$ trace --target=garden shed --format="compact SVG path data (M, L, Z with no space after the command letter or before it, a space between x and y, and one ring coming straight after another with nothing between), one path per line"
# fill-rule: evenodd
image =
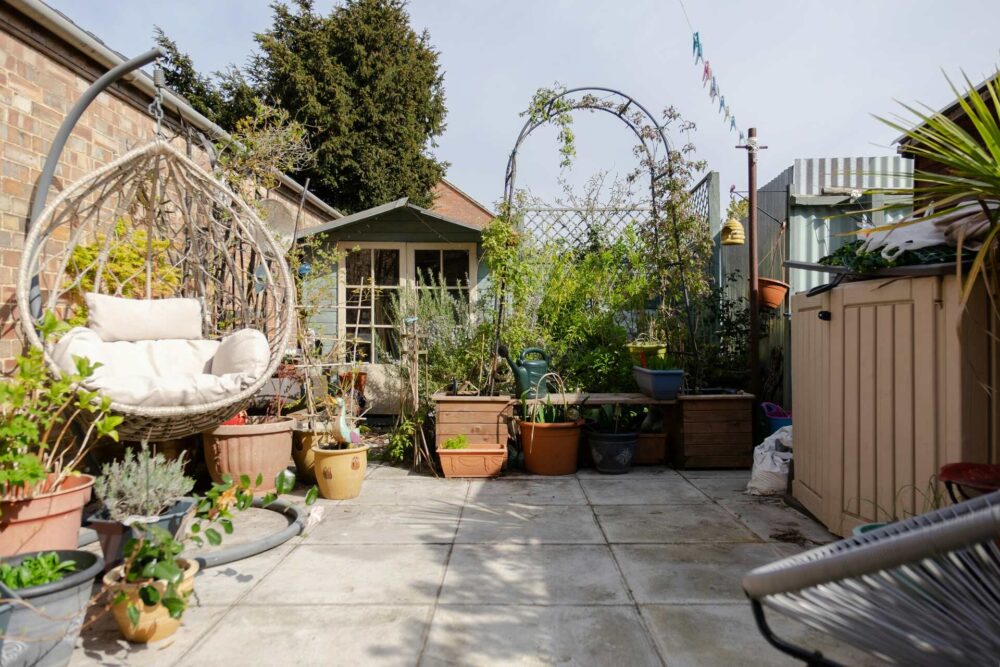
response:
M362 369L368 373L367 392L373 414L393 414L398 411L400 391L390 374L389 366L399 358L398 340L391 317L391 304L403 289L416 288L429 277L442 278L451 293L471 304L475 302L488 276L488 269L482 259L482 216L457 218L415 205L405 197L383 205L349 215L299 232L297 238L299 243L311 241L316 249L336 259L323 264L322 275L311 276L308 282L326 284L330 288L314 290L311 304L310 329L326 352L338 345L342 346L345 357L363 360Z

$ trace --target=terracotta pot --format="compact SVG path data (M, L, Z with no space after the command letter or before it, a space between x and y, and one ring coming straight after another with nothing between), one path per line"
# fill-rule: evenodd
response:
M342 387L346 388L350 384L353 378L353 388L359 392L363 397L365 394L367 379L367 371L360 371L358 372L344 372L339 374L339 379Z
M255 424L220 426L210 432L202 434L205 458L213 483L223 482L223 475L229 475L235 480L246 474L253 484L259 474L263 476L262 485L253 489L256 494L275 490L275 476L287 468L292 452L292 431L295 421L289 417L272 422Z
M167 609L160 604L148 606L139 598L139 591L145 583L128 583L123 581L124 575L123 566L118 566L106 574L103 581L107 588L125 593L127 599L112 605L112 612L122 635L128 641L142 643L161 640L174 634L181 623L180 619L171 618ZM184 567L184 575L177 591L187 599L194 590L194 578L199 569L198 561L178 559L178 564ZM127 609L130 604L134 604L139 610L139 622L134 627L128 616ZM165 592L167 584L163 581L158 581L153 584L161 594Z
M500 475L506 456L506 447L498 444L490 445L473 445L459 449L450 449L438 448L437 453L439 457L442 470L446 478L455 478L466 477L477 478L496 477Z
M542 475L568 475L576 472L578 460L578 447L582 428L583 420L573 422L555 423L546 423L520 422L521 443L524 454L524 466L530 472Z
M759 300L761 307L772 309L780 308L790 287L787 283L777 280L765 278L758 278Z
M82 523L83 506L90 500L95 477L88 475L66 478L57 491L42 494L30 499L0 501L0 558L33 551L72 550L77 548L79 531Z
M324 449L314 446L312 450L317 483L321 497L333 500L353 499L359 495L367 468L367 445L361 446L348 449Z

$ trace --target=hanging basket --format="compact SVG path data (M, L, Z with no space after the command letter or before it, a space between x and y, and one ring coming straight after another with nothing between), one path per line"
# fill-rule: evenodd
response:
M758 278L759 303L761 308L775 309L779 308L783 303L790 286L782 281L766 278Z
M143 407L114 402L111 410L126 419L118 430L122 438L160 440L180 438L211 429L241 411L276 370L288 343L294 316L294 286L280 246L252 208L208 172L163 140L156 140L126 154L65 188L34 221L27 237L18 276L17 298L23 329L29 344L44 349L50 369L60 373L35 329L40 317L51 310L61 320L82 324L87 320L82 296L87 291L135 299L195 297L203 303L202 337L214 340L236 330L250 328L262 332L268 340L271 361L264 374L236 394L201 405Z

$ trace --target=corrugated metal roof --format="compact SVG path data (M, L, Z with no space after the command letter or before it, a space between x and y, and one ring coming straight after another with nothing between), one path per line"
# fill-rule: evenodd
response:
M795 159L793 166L793 180L790 191L793 196L818 196L830 194L825 188L846 188L862 190L909 187L912 183L913 162L909 159L896 155L875 157Z

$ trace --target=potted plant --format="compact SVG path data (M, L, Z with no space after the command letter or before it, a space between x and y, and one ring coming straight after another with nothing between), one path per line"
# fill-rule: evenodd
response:
M194 586L194 578L199 568L198 561L181 557L188 543L217 546L223 542L222 534L233 534L233 510L241 511L253 506L255 492L264 484L259 474L254 484L245 475L236 481L229 477L216 484L203 496L195 498L194 516L189 528L177 536L153 524L133 525L134 536L125 543L123 563L109 570L103 578L105 595L122 636L129 641L143 643L164 639L177 631ZM290 492L295 485L295 475L284 469L270 484L275 490L265 494L261 503L265 507L276 499L278 495ZM308 506L315 501L317 491L314 487L306 493L305 502Z
M767 278L758 278L758 289L760 306L764 308L775 309L781 306L790 287L788 284L779 280Z
M25 665L43 665L54 667L68 664L90 600L93 583L103 568L103 560L91 552L72 550L25 553L5 559L0 565L0 597L10 604L6 629L0 628L3 634L0 661L4 666Z
M173 536L177 534L184 519L194 509L194 499L187 497L194 485L194 480L184 475L184 452L175 460L168 460L160 453L152 453L144 441L137 452L128 448L122 460L105 464L94 486L95 494L104 507L89 518L90 526L97 532L104 556L106 569L111 569L123 560L125 543L134 537L133 525L158 527Z
M442 470L446 478L464 477L496 477L500 475L506 456L506 447L499 443L470 445L466 436L458 435L446 439L437 449Z
M78 468L95 440L104 437L117 440L116 428L122 421L122 417L110 414L110 400L79 388L82 382L93 373L95 366L85 359L76 358L76 373L55 377L47 371L42 351L34 347L17 360L17 370L12 378L0 384L0 557L42 550L71 550L76 548L84 505L90 500L94 476L80 474ZM43 340L52 337L63 326L48 312L39 327Z
M550 394L543 399L530 399L522 396L522 416L519 426L525 468L530 472L543 475L564 475L576 473L578 463L578 445L583 423L578 406L571 406L568 401L563 380L557 373L548 373L540 379L540 383L549 380L557 387L561 405L554 404Z
M637 365L633 367L633 376L641 392L645 395L658 400L672 400L676 398L684 379L684 370L677 368L670 358L663 356L646 357L646 366Z
M628 472L634 459L639 440L639 425L646 413L618 404L613 405L602 405L588 411L587 430L587 437L594 466L600 472L610 474L622 474Z
M323 442L314 444L311 450L314 458L314 468L320 493L324 498L338 500L355 498L359 495L367 468L367 458L368 446L361 441L360 432L354 424L357 417L349 416L345 400L339 397L335 399L327 399L338 408L339 414L331 432L332 437Z
M281 415L280 398L266 415L252 416L243 413L202 435L205 459L212 481L217 484L222 482L227 476L233 478L247 477L251 478L262 477L265 482L255 491L266 492L275 490L273 481L280 472L286 469L292 454L292 432L296 419Z

